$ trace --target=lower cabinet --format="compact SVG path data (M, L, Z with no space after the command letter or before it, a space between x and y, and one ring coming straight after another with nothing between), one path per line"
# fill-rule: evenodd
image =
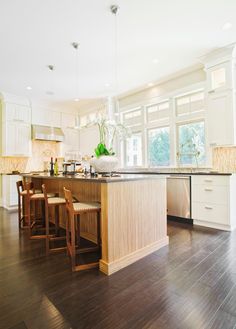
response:
M236 203L234 199L235 194L236 190L236 180L235 175L221 175L223 176L206 175L196 176L198 175L192 177L192 217L194 221L194 224L210 227L218 229L229 230L233 230L236 226Z
M9 210L13 210L17 209L18 202L18 198L16 186L16 182L19 180L21 180L21 176L17 175L2 175L2 206L7 209Z

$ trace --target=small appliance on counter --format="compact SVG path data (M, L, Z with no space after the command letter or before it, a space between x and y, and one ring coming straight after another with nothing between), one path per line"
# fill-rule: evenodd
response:
M71 161L67 161L63 162L63 175L75 175L77 173L76 168L76 167L81 166L81 162L73 160L69 160Z

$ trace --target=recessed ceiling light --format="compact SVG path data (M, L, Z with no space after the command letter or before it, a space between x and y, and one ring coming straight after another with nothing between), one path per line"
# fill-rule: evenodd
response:
M31 86L27 86L26 89L28 90L32 90L32 87Z
M158 64L160 62L159 59L155 58L154 57L153 62L154 64Z
M223 31L228 30L232 28L232 23L228 22L227 22L222 26L222 30L225 30Z
M53 91L46 91L46 94L51 96L55 94L54 93Z
M107 83L106 82L105 87L110 87L110 85L111 84Z
M77 102L79 101L79 98L75 98L74 101Z
M150 84L149 82L147 86L150 87L154 86L154 83L150 82Z

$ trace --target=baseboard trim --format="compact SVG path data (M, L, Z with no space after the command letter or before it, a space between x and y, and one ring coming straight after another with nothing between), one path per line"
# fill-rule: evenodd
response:
M228 231L232 231L234 228L229 225L226 225L217 223L207 222L209 221L194 220L193 223L195 225L205 227L221 230Z
M154 252L165 246L169 244L169 238L167 235L166 237L154 243L125 256L117 260L110 263L105 262L101 259L99 263L99 267L100 271L107 275L110 275L131 264Z

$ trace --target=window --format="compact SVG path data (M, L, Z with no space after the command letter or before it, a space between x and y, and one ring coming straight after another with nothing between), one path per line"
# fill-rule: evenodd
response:
M128 127L140 125L142 124L142 113L141 109L138 109L133 111L125 113L124 113L123 117L123 121L124 125Z
M169 118L170 113L169 112L169 102L167 101L157 104L148 106L146 109L147 117L147 122L151 122L158 121L164 119Z
M126 166L141 166L142 164L142 137L141 133L133 133L131 137L129 137L126 141Z
M204 111L205 104L204 103L204 93L203 91L198 92L200 91L186 95L177 97L176 100L176 114L178 117L181 116L199 112Z
M191 123L178 125L178 160L180 165L191 165L197 166L205 163L205 128L204 121L195 122Z
M163 128L150 129L148 132L148 151L149 165L152 166L169 166L170 164L170 142L169 127L161 127Z

